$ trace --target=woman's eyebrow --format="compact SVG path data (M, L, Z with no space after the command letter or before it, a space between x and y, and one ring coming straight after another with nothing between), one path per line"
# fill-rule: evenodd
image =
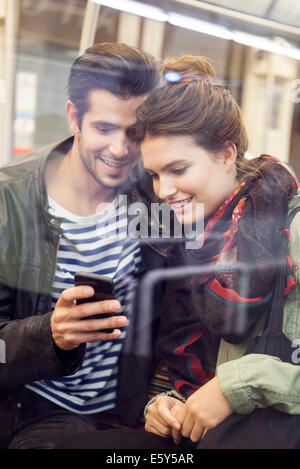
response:
M184 163L186 164L188 163L187 160L183 159L177 159L179 160L174 160L163 167L162 170L164 171L169 169L176 164L180 163Z
M183 163L188 164L188 161L184 159L177 159L179 160L174 160L166 165L161 169L161 171L165 171L169 169L174 165L179 163ZM144 167L144 170L150 173L154 173L155 171L152 170Z

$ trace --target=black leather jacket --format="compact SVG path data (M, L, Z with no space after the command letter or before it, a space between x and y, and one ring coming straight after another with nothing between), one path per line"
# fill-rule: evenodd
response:
M51 290L56 267L56 259L60 236L60 220L50 215L47 210L48 201L44 180L44 171L47 158L55 157L62 149L62 145L72 145L72 138L66 141L52 146L43 151L34 153L0 169L0 339L5 345L6 363L0 363L0 428L2 404L7 406L7 397L15 405L18 393L28 383L42 379L49 379L75 373L81 365L85 350L84 344L72 351L63 351L58 349L53 342L50 329L51 307ZM154 316L139 329L137 320L137 309L135 309L120 358L117 400L117 411L129 425L135 423L145 403L148 385L153 367L153 356L145 355L136 347L136 340L150 327L153 333L153 345L157 328L158 308L153 308ZM164 267L166 257L162 250L157 249L149 244L142 243L141 247L144 266L146 270ZM128 191L128 199L135 200L147 198L144 184L140 185L137 180ZM9 302L1 299L9 295Z

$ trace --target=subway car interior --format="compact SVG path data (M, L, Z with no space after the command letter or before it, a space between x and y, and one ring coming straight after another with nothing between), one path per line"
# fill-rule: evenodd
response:
M163 463L202 463L196 449L234 448L300 448L299 416L300 412L300 373L296 369L300 360L299 279L300 249L299 190L300 170L300 0L61 0L0 0L0 435L0 447L14 449L22 445L31 450L24 422L29 414L26 405L32 393L38 401L29 420L32 429L43 416L45 400L75 415L82 413L85 423L74 423L74 436L58 432L52 443L41 441L42 427L35 427L40 436L34 448L108 449L102 462L135 465ZM140 147L146 172L141 186L135 186L131 227L141 237L144 209L136 195L141 189L143 203L148 189L155 192L152 202L165 201L169 207L160 216L172 217L172 230L188 226L196 236L197 249L189 248L169 232L160 239L136 241L135 235L128 236L128 245L110 241L99 217L93 238L88 232L102 202L111 204L103 216L123 217L119 193L124 166L118 160L124 136L106 150L93 153L95 146L79 125L77 107L67 98L71 65L92 46L104 43L122 43L152 56L159 68L168 59L199 55L211 64L216 75L202 85L212 93L216 84L236 102L248 139L245 160L267 184L260 193L243 182L236 189L237 173L230 172L240 146L229 136L222 147L223 167L212 159L199 170L199 182L188 172L197 144L193 132L146 131L166 99L175 116L177 95L171 90L188 88L193 81L181 75L175 85L167 84L161 71L157 89L144 91L154 101L142 101L134 138L137 155ZM68 343L61 325L64 305L83 316L84 306L79 306L79 296L69 299L66 286L73 287L74 266L87 273L107 275L117 283L125 310L132 287L137 288L133 303L138 315L122 321L119 349L112 347L117 335L91 342L83 352L86 341ZM51 160L42 183L49 193L46 233L42 219L36 224L37 203L31 201L28 165L35 165L35 155L42 155L48 146L68 139L74 134L68 160L80 156L69 169ZM285 311L280 341L288 350L287 360L265 349L248 352L243 326L259 336L275 327L263 325L264 311L273 311L274 302ZM120 114L113 124L98 118L102 142L113 139L127 118L134 125L125 102L137 103L141 96L117 96L95 89L105 104L118 106ZM71 183L73 174L80 194L86 181L98 171L98 164L106 175L98 179L103 194L94 189L95 180L90 180L89 197L79 199ZM184 208L193 201L204 203L199 234L194 212ZM107 289L106 301L113 301L112 286L102 279L101 294ZM190 159L187 165L167 171L174 160ZM286 270L270 274L275 257ZM103 399L99 390L107 373L111 373ZM104 409L102 428L91 419ZM266 425L261 427L258 412L267 410ZM139 282L119 278L122 274L130 276L134 270ZM243 273L243 262L254 262L246 277ZM174 327L174 334L168 334L163 314ZM216 412L212 415L202 407L203 398ZM226 114L218 123L219 138L224 129ZM205 212L209 195L216 211ZM68 190L64 196L61 175L65 173ZM230 323L236 319L241 330L232 332ZM113 437L99 435L101 429L114 431ZM213 196L205 183L213 176ZM155 363L145 357L163 353ZM204 160L211 148L203 143ZM227 326L222 327L218 318L226 316ZM15 181L13 169L24 171ZM168 310L162 291L170 295ZM284 211L285 217L277 233L277 224ZM247 433L245 415L252 416ZM199 321L200 329L190 327L193 320ZM72 224L81 228L73 238ZM230 223L221 217L230 210ZM222 231L222 244L213 244ZM93 119L93 105L85 115ZM137 449L151 449L151 453L137 453ZM159 230L167 219L158 219ZM234 273L234 261L242 263ZM136 401L139 410L129 412ZM161 318L155 313L163 305ZM179 335L179 330L187 330L185 337ZM96 353L102 365L97 369ZM205 119L207 108L198 118ZM187 323L181 318L182 306ZM51 180L57 170L57 182ZM148 443L147 434L155 435ZM250 223L244 219L251 212ZM90 284L96 291L100 284ZM125 165L132 162L128 154ZM218 359L215 344L218 337Z

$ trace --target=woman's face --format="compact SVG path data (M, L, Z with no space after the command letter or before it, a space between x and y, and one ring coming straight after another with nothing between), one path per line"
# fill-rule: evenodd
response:
M239 185L234 164L236 156L236 147L232 144L227 149L216 154L212 154L195 143L191 136L155 136L147 135L141 145L141 149L145 170L151 175L155 194L173 209L179 221L183 224L190 224L195 222L203 216L203 212L196 210L197 204L203 204L204 218L213 214L233 190Z

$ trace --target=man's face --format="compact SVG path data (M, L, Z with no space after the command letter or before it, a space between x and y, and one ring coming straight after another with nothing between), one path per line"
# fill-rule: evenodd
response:
M136 108L144 101L145 96L134 97L127 99L122 99L105 90L98 89L90 92L88 97L89 101L89 107L87 112L83 116L79 137L79 141L78 146L80 158L85 168L89 173L103 188L112 189L118 188L122 182L126 179L136 163L140 155L139 148L128 139L126 135L127 129L136 122Z

